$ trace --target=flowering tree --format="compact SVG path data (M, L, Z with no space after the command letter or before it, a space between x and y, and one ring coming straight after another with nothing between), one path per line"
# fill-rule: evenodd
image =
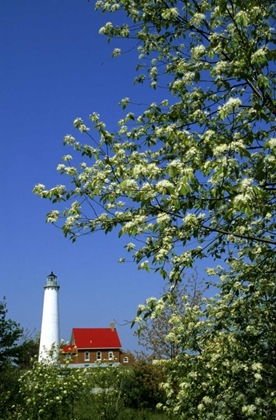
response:
M54 364L34 362L32 369L27 370L20 378L20 390L21 402L15 408L16 413L14 418L19 420L32 419L54 419L73 418L74 414L84 395L87 396L88 382L85 369L68 369L67 366L60 368Z
M254 265L255 256L261 253L265 259L274 255L275 239L275 114L275 35L274 31L275 5L272 1L232 1L218 0L141 2L104 0L96 2L96 8L110 13L120 9L125 10L128 22L115 27L109 22L99 31L110 38L123 37L137 40L139 55L137 83L149 82L154 90L163 84L166 88L166 98L158 104L152 102L140 116L130 111L119 123L121 127L117 133L109 132L96 112L90 116L94 132L89 135L89 129L79 117L73 124L87 137L87 143L82 143L70 135L65 136L64 143L84 157L79 167L72 165L72 155L66 155L57 169L70 180L69 187L60 185L48 190L40 183L34 188L35 193L54 202L67 201L72 204L63 211L54 210L47 215L48 222L61 223L64 234L74 240L80 235L100 230L108 232L119 226L120 234L144 240L144 244L128 243L127 248L141 268L148 270L152 263L165 279L179 280L184 267L192 265L194 260L208 256L221 257L228 247L231 258L249 258ZM120 101L124 109L129 105L129 98ZM115 55L119 55L119 49L115 49Z
M136 352L139 359L146 360L171 359L181 352L181 347L178 342L174 342L172 339L166 340L173 328L172 315L177 313L181 318L185 317L186 309L186 298L191 307L201 305L204 290L202 286L203 282L199 280L196 268L187 280L183 278L182 283L178 283L172 287L169 287L169 299L165 300L162 299L158 302L156 298L149 298L144 305L139 305L138 312L144 313L150 304L156 309L149 316L141 320L134 335L138 337L138 344L142 347L142 351ZM164 296L168 291L168 284L163 289Z
M110 364L103 363L96 367L91 367L86 369L82 368L78 369L68 368L68 363L60 367L46 360L42 363L34 362L32 368L24 373L19 380L21 401L16 405L14 405L14 414L13 419L22 420L37 420L41 419L45 420L52 419L60 420L67 419L82 419L115 420L124 414L124 399L127 387L123 387L123 383L129 381L130 372L126 369ZM50 353L49 360L53 359Z
M178 410L178 415L188 419L216 419L273 418L274 396L271 383L275 372L268 367L275 364L275 290L276 140L275 129L276 107L275 88L276 82L275 59L275 2L268 0L199 0L167 1L98 0L95 7L106 12L124 11L126 15L121 25L114 26L110 21L99 31L110 39L123 37L138 41L139 61L135 83L148 83L152 89L165 88L166 96L158 103L152 102L140 115L136 115L133 106L120 122L118 132L110 133L96 112L90 115L92 132L79 117L73 124L88 140L81 142L70 135L65 136L64 143L82 156L80 166L72 165L72 155L66 155L57 169L71 182L48 189L42 183L35 186L34 193L55 203L66 201L70 205L63 210L52 210L47 217L47 221L61 226L65 235L75 241L80 235L102 230L107 233L119 227L119 235L128 235L132 241L125 245L140 269L154 269L173 284L179 282L185 269L204 257L224 258L225 272L220 267L208 272L220 276L220 294L202 309L185 304L190 317L171 316L175 327L170 337L182 346L184 352L176 358L183 370L172 365L175 374L166 385L168 392L167 408ZM126 97L121 102L123 109L132 105ZM145 308L145 314L159 306L150 302L150 308ZM115 57L121 53L119 46L114 49Z
M228 272L220 270L221 283L216 284L220 291L216 298L205 299L203 307L197 306L191 307L187 301L185 316L175 313L170 318L172 329L166 339L181 346L182 350L173 360L167 362L165 369L168 375L163 387L167 394L167 402L163 409L176 413L183 419L219 419L224 420L233 419L251 419L262 420L274 418L276 401L275 378L276 311L275 306L276 286L274 278L267 276L266 271L271 261L267 262L268 266L262 267L263 273L252 273L250 263L241 261L234 263Z

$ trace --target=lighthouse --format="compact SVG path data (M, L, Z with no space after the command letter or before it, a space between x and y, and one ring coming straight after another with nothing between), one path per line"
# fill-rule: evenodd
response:
M60 341L59 336L59 316L58 293L60 287L57 282L57 277L52 271L51 274L47 276L46 280L46 284L44 286L44 298L42 318L40 341L39 356L39 362L45 361L55 363L53 362L57 362L59 354L59 345ZM53 349L53 354L48 352Z

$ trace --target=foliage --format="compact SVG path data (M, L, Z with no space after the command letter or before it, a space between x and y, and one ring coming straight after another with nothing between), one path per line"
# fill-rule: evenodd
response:
M92 409L94 418L101 420L117 420L123 415L124 409L124 402L122 386L126 376L128 375L128 371L110 363L101 365L100 363L98 367L89 369L89 384L93 386L93 392L90 398L90 403L84 406L82 413L86 412L87 419L91 419L91 411Z
M1 370L0 377L0 419L7 420L13 419L14 410L14 406L20 402L19 389L19 384L18 382L21 372L18 368L9 364L6 364L4 369Z
M169 342L166 338L172 330L172 326L170 322L171 316L176 313L182 316L185 316L186 306L183 297L187 297L188 301L191 306L200 305L203 294L202 281L199 281L196 268L193 273L187 279L183 279L184 283L178 283L170 288L170 299L165 301L160 299L154 312L140 323L134 334L138 337L138 345L142 346L142 350L136 353L140 356L150 360L174 358L182 349L171 340ZM146 309L149 302L157 302L157 299L151 298L147 300L146 305L139 305L138 312L143 313ZM167 294L167 285L163 289L163 293Z
M169 417L164 413L160 412L160 410L155 411L157 410L142 409L138 410L136 409L126 409L124 412L123 417L119 419L122 420L168 420L172 418L173 417Z
M34 362L31 369L23 373L19 380L20 384L20 389L19 393L21 399L15 406L13 418L17 420L37 420L41 419L62 420L73 418L77 420L87 420L92 418L96 420L121 420L131 418L131 414L125 413L125 392L130 392L124 384L129 382L129 373L128 369L110 364L99 364L99 366L85 369L76 369L68 367L68 363L60 367L45 360L45 363L38 362ZM49 353L49 360L52 360L52 355Z
M4 297L3 302L0 302L0 418L7 419L12 418L13 406L18 403L20 399L19 393L19 387L18 380L22 372L21 369L24 369L30 366L30 358L38 353L38 348L34 339L28 334L26 335L18 323L10 319L7 319L7 305Z
M21 338L18 344L18 355L17 366L21 369L30 369L32 366L32 360L39 355L39 343L40 335L35 335L27 330L24 330Z
M123 386L125 402L126 406L136 409L149 409L154 410L159 402L160 403L165 402L165 392L160 389L160 383L165 381L165 376L162 367L157 365L153 365L151 361L140 357L136 359L134 364L130 367L128 378L124 381Z
M109 21L99 32L111 38L135 38L138 43L139 59L137 83L149 80L151 87L158 89L159 85L165 87L166 97L158 104L152 102L140 116L130 112L119 122L120 128L116 133L109 132L96 112L90 116L94 135L89 135L89 129L79 117L74 122L75 127L87 137L88 143L81 143L70 135L65 136L64 143L84 157L79 167L71 165L72 155L66 155L57 170L70 180L69 187L59 185L48 190L40 183L33 189L36 194L53 202L67 201L72 204L62 211L54 210L47 215L47 222L61 222L64 234L74 240L80 235L102 230L107 233L119 226L120 233L143 241L128 244L127 248L141 269L149 270L152 263L164 278L179 281L184 267L192 265L193 261L210 255L217 258L228 252L240 258L249 258L254 265L255 255L261 252L264 258L274 257L275 237L275 130L275 51L276 35L274 29L275 3L270 0L229 1L219 0L135 2L127 0L98 0L95 8L110 12L123 9L128 17L122 25L114 26ZM122 108L129 106L130 100L126 98L121 101Z
M18 323L10 319L6 318L8 310L7 310L5 298L0 303L0 372L4 369L7 364L16 363L18 359L18 339L22 336L23 332Z
M276 359L276 308L275 304L276 286L273 278L268 278L265 273L252 273L250 263L239 262L234 265L229 274L220 268L222 283L218 283L220 292L216 298L205 299L205 307L191 307L187 302L185 317L178 314L172 315L171 320L173 327L168 339L178 343L184 350L175 358L164 365L168 380L162 384L167 394L167 400L164 409L178 414L179 418L203 420L208 419L251 419L258 420L275 418L276 390L275 391ZM243 273L238 276L236 264L242 265L238 268Z
M275 419L275 287L276 147L275 124L276 111L275 30L275 2L268 0L198 0L168 1L98 0L95 7L105 12L124 11L126 16L121 25L114 26L110 21L99 31L110 39L124 37L135 41L140 55L135 83L149 83L152 88L167 94L159 103L153 102L138 116L130 109L120 122L118 132L110 133L96 112L90 116L93 134L79 117L73 124L89 141L81 143L70 135L65 136L64 143L72 148L81 159L80 166L72 165L72 155L66 155L57 170L69 180L68 186L60 185L47 190L41 183L34 188L34 193L55 203L68 202L71 206L51 211L47 216L47 221L61 226L64 234L74 241L81 235L101 230L106 233L119 229L119 236L126 235L132 239L126 246L140 269L157 271L174 285L179 282L186 267L191 267L196 260L208 257L224 259L224 267L208 271L220 277L219 294L201 307L192 307L185 300L185 317L177 313L171 315L172 330L168 337L183 349L176 359L166 363L168 378L164 385L167 395L166 409L184 419ZM140 315L158 314L159 306L172 297L169 292L161 301L150 300ZM120 102L124 110L132 104L126 97ZM120 55L120 48L115 47L114 56Z
M60 369L56 364L43 363L39 363L35 360L32 369L26 371L20 378L20 393L22 400L21 404L18 404L16 408L16 419L20 420L57 419L73 418L76 402L79 402L83 396L83 392L87 389L86 369L70 369L66 366Z

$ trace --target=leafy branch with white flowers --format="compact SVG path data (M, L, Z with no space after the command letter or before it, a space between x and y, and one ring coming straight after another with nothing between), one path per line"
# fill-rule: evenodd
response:
M106 233L119 230L119 236L129 236L131 242L125 246L140 269L155 270L173 284L180 281L186 268L193 267L197 260L224 259L223 266L208 271L220 277L218 297L204 301L203 307L187 308L185 317L172 317L174 341L179 342L183 351L171 364L171 375L165 385L168 395L167 408L184 419L259 419L274 418L275 396L272 384L275 371L268 366L275 365L275 292L276 202L276 67L275 3L270 0L198 0L168 1L98 0L95 8L107 12L125 11L121 25L114 26L110 21L99 32L118 43L122 37L137 43L138 62L136 84L148 83L154 91L165 87L166 97L158 103L153 102L136 116L130 98L121 99L121 107L127 110L116 132L109 131L97 112L90 115L90 128L78 117L73 123L85 140L80 141L71 135L65 136L64 144L72 148L72 155L66 155L57 170L67 179L64 184L49 189L40 183L33 189L36 194L55 203L68 203L69 207L53 210L47 216L47 221L61 227L65 236L74 241L80 236L100 230ZM116 45L113 56L121 55L124 51ZM81 163L73 165L72 157Z

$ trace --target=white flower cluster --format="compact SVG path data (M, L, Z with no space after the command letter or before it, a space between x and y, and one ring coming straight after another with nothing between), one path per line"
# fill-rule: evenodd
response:
M169 181L165 179L160 181L156 184L156 186L157 190L161 192L165 189L169 188L174 187L172 183Z
M206 50L204 46L205 45L199 45L197 46L193 48L192 47L191 53L192 51L192 57L197 60L198 59L200 58L205 54Z
M265 47L260 47L255 53L251 55L251 63L254 64L258 63L261 58L265 59L268 52L267 48Z
M199 223L199 221L196 215L192 213L188 213L183 220L184 225L187 226L197 226Z
M229 67L229 62L227 61L221 60L217 62L211 71L211 75L214 76L219 75L225 72Z
M276 138L270 138L270 139L266 141L265 146L266 147L270 147L268 148L272 149L276 148Z
M190 19L190 24L191 24L196 27L199 27L206 18L204 14L202 13L194 13L194 14L191 20Z
M73 123L75 127L76 128L81 132L85 132L89 131L89 128L86 126L81 118L76 118Z
M147 305L151 304L155 304L157 301L158 300L154 297L151 297L146 299L146 303Z
M251 370L257 371L261 371L263 368L262 364L258 362L254 362L251 367L253 369Z
M58 169L56 170L60 172L65 171L63 170L67 167L63 164L59 164L56 169Z
M254 405L244 405L242 408L242 412L247 416L245 417L249 417L257 413L256 412L257 407Z
M119 48L114 48L112 55L112 57L115 57L121 55L121 49Z
M95 112L93 112L93 113L89 115L89 119L93 122L98 122L100 117L100 114Z
M234 111L238 109L241 106L242 102L240 98L229 98L229 99L223 106L219 107L218 108L218 113L219 117L223 119L225 118Z
M150 69L150 77L154 78L156 77L158 73L157 68L158 67L154 66Z
M171 219L169 215L166 213L159 213L157 217L157 222L158 224L169 223Z
M250 178L246 178L242 179L242 180L240 184L240 188L242 191L248 189L246 188L251 187L253 180Z
M97 219L101 222L105 222L109 220L109 218L107 214L108 213L103 213L99 215L98 215Z
M46 220L49 223L55 223L59 218L60 212L58 210L54 210L49 213L48 214Z
M156 252L156 254L154 258L154 262L155 261L159 263L161 263L164 259L165 258L168 256L168 253L171 248L170 246L169 249L162 248L157 251L159 252Z
M75 138L74 137L70 135L66 135L64 138L64 145L74 145L75 141Z
M126 251L130 251L134 249L135 248L135 244L133 243L129 243L124 247L128 250Z
M147 310L147 306L143 304L139 304L138 307L138 311L142 313L143 312Z
M113 27L112 23L110 22L108 22L104 25L106 26L101 27L99 31L99 34L108 34Z
M185 85L185 81L183 79L179 79L175 81L171 84L172 90L179 91L181 91Z
M123 181L125 182L124 187L129 190L132 190L137 191L138 189L138 187L136 181L132 179L130 179Z
M35 185L35 186L33 190L34 193L41 196L42 194L45 190L45 185L43 184L39 184Z
M68 216L66 220L65 225L68 228L73 228L71 227L75 226L76 222L79 218L81 216L78 214L76 214L72 216Z
M146 216L142 215L136 215L136 216L132 218L134 219L130 221L125 224L122 230L123 233L127 233L131 232L133 228L139 226L140 228L142 224L143 225L146 220Z
M217 133L213 130L210 129L206 130L206 131L203 136L204 142L209 142L216 134Z
M66 155L62 157L62 161L70 161L74 158L70 155Z

